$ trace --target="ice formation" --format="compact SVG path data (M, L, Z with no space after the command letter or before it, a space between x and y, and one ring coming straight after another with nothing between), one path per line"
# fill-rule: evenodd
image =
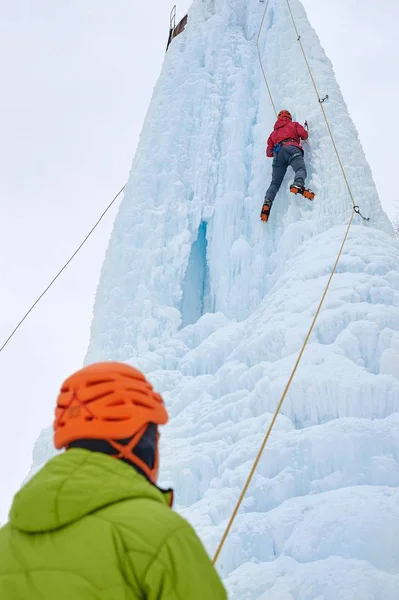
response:
M165 399L172 419L162 435L162 483L175 486L177 507L194 525L212 554L216 548L293 366L335 260L352 208L351 201L292 25L286 0L270 0L260 40L261 56L276 107L292 110L296 120L310 122L310 143L305 147L310 185L318 194L314 203L290 195L288 176L277 198L267 226L258 217L272 166L265 156L265 141L275 119L258 60L256 40L265 4L256 0L193 0L186 30L171 43L151 102L102 271L96 299L87 360L122 359L142 368ZM321 313L269 443L218 564L232 600L398 600L399 589L399 248L379 201L371 173L330 64L298 0L290 3L320 94L330 96L325 108L355 199L370 222L364 223L357 215ZM48 447L45 434L40 445Z

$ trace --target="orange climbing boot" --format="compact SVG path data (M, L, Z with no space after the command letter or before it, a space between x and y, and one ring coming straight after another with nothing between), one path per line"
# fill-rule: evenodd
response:
M303 185L293 183L290 187L290 191L295 194L301 194L305 197L310 200L313 200L315 196L315 193L309 189L304 187Z
M267 222L269 218L270 212L272 205L272 201L269 199L265 198L264 204L263 204L261 212L260 217L263 222Z
M293 183L290 187L290 191L295 194L303 194L304 189L305 189L303 185Z
M303 196L309 199L309 200L313 200L315 196L315 193L309 189L307 188L305 188L303 192Z

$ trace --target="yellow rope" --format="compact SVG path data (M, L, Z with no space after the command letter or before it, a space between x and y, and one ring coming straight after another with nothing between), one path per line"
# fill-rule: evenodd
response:
M260 52L259 45L259 41L264 22L269 4L270 0L267 0L267 1L260 26L257 38L257 42L256 42L259 60L264 79L269 95L272 106L276 116L277 118L277 112L273 99L269 85L267 79L264 69Z
M272 419L256 457L244 486L213 558L213 564L215 564L222 550L247 491L255 473L272 431L288 392L312 332L327 294L334 275L349 233L354 218L354 214L359 212L349 185L341 159L338 151L322 104L319 102L327 125L342 172L353 204L353 209L340 248L322 296L294 366L278 404ZM268 0L263 16L257 40L257 44L260 62L264 78L275 113L277 114L265 73L263 67L258 44L266 13L269 2ZM320 99L315 82L300 39L288 0L287 1L293 22L298 38L318 99Z
M324 291L302 346L292 371L267 431L242 491L214 556L213 561L214 565L218 558L231 529L236 516L248 489L256 470L280 411L290 387L307 344L310 337L331 283L334 274L348 236L355 212L353 210L340 248Z
M297 36L297 40L300 45L304 59L306 63L311 79L325 122L328 129L339 164L353 205L355 208L356 204L349 184L344 167L340 157L329 123L318 91L307 57L302 44L301 37L298 31L294 17L292 11L289 0L286 0L294 28Z

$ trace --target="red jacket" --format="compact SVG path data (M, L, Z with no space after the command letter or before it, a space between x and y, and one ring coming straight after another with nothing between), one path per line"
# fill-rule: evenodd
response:
M282 117L275 122L274 129L268 139L266 153L266 157L273 157L273 151L274 145L280 143L287 138L291 138L295 141L290 141L289 144L301 148L301 139L305 141L308 137L308 133L304 128L304 127L297 122L292 122L288 117Z

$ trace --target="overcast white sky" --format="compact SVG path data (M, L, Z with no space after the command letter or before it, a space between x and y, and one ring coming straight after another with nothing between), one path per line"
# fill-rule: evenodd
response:
M15 324L63 264L127 177L145 114L163 60L172 3L161 0L70 0L66 3L55 0L0 0L0 65L1 79L0 110L0 346ZM1 395L0 404L0 510L3 521L13 494L30 468L32 447L42 427L51 423L56 394L63 379L82 364L88 341L92 306L99 272L116 211L112 212L78 257L0 355ZM392 217L395 194L391 172L396 162L393 149L399 138L399 120L395 114L399 104L399 47L397 43L398 0L336 0L302 0L310 18L332 63L374 174L384 207ZM182 0L178 6L178 17L182 17L192 2Z

